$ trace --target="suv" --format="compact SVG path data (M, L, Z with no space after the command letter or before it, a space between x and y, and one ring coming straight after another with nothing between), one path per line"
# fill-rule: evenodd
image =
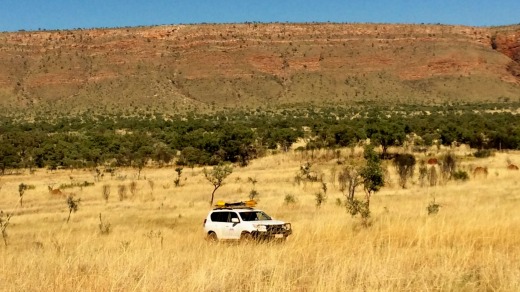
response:
M243 241L262 240L277 239L283 241L292 233L291 224L281 221L275 220L262 211L254 208L254 201L246 201L248 202L230 203L218 203L216 208L210 211L203 224L207 239L211 241L226 240L239 240Z

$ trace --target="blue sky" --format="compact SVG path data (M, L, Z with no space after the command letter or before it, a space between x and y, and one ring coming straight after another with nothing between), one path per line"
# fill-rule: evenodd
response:
M201 0L151 0L145 1L123 0L0 0L0 31L89 28L98 27L120 27L127 26L198 23L265 22L357 22L392 23L435 23L480 26L515 24L520 23L520 0L500 0L496 1L470 0L393 0L389 1L375 0L332 0L310 1L286 0Z

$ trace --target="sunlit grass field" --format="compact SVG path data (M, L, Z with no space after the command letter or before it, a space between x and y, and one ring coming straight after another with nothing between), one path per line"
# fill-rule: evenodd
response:
M359 218L353 218L336 201L344 198L333 178L352 158L346 158L344 164L338 164L333 154L323 151L308 155L293 153L272 155L253 161L245 168L236 167L216 194L216 200L246 200L252 188L258 191L258 207L274 217L292 223L294 231L286 243L263 243L253 244L221 243L214 245L206 242L202 224L210 208L209 201L213 186L205 179L201 168L183 168L180 187L173 185L177 175L173 167L144 169L138 181L136 169L118 169L113 176L107 173L97 182L93 170L54 171L40 170L0 177L0 210L13 214L7 227L7 247L0 241L0 290L7 291L375 291L520 291L520 172L507 170L507 161L520 163L520 152L498 153L489 158L475 159L457 151L459 167L470 172L475 166L486 166L490 170L487 177L471 177L467 182L448 181L433 187L420 187L416 173L406 189L400 189L393 166L386 162L388 184L372 197L370 227L364 227ZM327 200L320 208L316 207L315 194L323 190L320 182L294 182L301 165L309 161L327 184ZM48 186L57 187L62 184L78 184L85 181L96 183L92 186L61 189L66 193L74 193L76 198L81 198L77 212L73 212L67 224L69 212L65 196L49 195ZM439 213L429 215L426 208L433 200L440 205ZM20 207L18 188L21 182L31 187L25 193ZM118 194L118 186L127 186L127 198L121 201ZM105 226L110 224L109 232L100 232L100 214ZM287 195L295 196L297 203L287 204L284 200ZM111 188L107 201L103 196L103 188ZM132 182L137 183L134 195L129 191ZM343 149L340 156L347 157L351 151ZM254 186L248 178L257 179ZM361 187L356 194L363 196Z

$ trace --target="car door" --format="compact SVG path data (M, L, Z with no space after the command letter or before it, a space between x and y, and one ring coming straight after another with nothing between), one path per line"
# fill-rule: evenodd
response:
M211 214L211 219L212 223L211 228L217 235L218 239L228 239L229 230L232 224L232 223L228 222L229 215L230 211L218 211Z
M226 229L227 231L226 237L229 239L239 239L241 234L241 231L239 223L233 222L232 222L235 217L236 221L241 222L237 213L233 211L231 211L228 216L228 220L227 220L229 224Z

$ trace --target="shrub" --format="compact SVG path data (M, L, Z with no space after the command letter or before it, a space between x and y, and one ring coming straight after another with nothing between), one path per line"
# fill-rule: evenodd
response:
M486 158L494 155L494 152L492 150L488 149L481 149L479 150L478 150L474 153L473 154L474 157L479 158Z
M79 182L67 184L62 184L57 188L62 189L64 189L78 187L82 188L85 187L93 186L96 184L93 182L83 181L85 182Z
M438 178L437 171L435 166L431 166L429 170L428 171L428 178L430 186L432 187L437 185Z
M290 194L287 194L284 199L284 203L287 205L291 205L296 203L296 199L294 195Z
M28 187L26 184L22 183L19 186L20 207L24 206L23 205L23 198L25 191L26 189L27 191Z
M446 153L441 159L441 173L445 181L451 179L456 168L457 163L456 160L456 156L452 153Z
M69 222L70 218L72 212L76 213L79 207L79 204L81 200L80 198L78 199L74 199L74 195L71 194L67 199L67 203L69 210L69 214L67 219L67 223Z
M252 200L256 199L257 198L259 194L258 191L257 191L254 189L252 189L249 194L249 199Z
M316 202L316 206L317 208L321 207L321 206L327 199L326 195L321 192L317 192L315 195Z
M118 185L118 190L119 200L122 201L127 198L127 189L126 185Z
M107 223L103 222L102 218L102 214L100 212L99 216L100 224L97 226L99 226L100 234L105 235L109 234L111 230L111 227L110 223Z
M428 176L428 169L426 163L423 161L421 161L419 169L419 178L420 186L423 187L424 187L426 183L426 179Z
M429 204L427 207L428 215L432 215L437 214L441 206L441 205L435 202L435 198L433 198L433 199Z
M132 181L129 186L130 192L133 198L136 194L137 190L137 182L133 181Z
M103 184L102 192L102 196L105 201L108 202L111 190L111 189L110 185L106 184L104 186Z
M347 200L345 205L346 205L347 210L351 215L353 217L359 214L361 216L362 224L367 228L369 224L368 220L370 217L369 201L362 201L355 198L351 200Z
M466 181L469 180L469 176L467 172L463 170L457 170L459 171L455 171L452 176L454 180Z
M394 159L394 165L399 176L399 183L402 188L406 188L407 179L413 177L414 169L416 162L414 155L410 154L397 154Z
M183 170L183 167L178 167L176 168L175 169L176 174L177 172L177 176L174 180L174 183L175 187L179 187L180 186L182 170Z

